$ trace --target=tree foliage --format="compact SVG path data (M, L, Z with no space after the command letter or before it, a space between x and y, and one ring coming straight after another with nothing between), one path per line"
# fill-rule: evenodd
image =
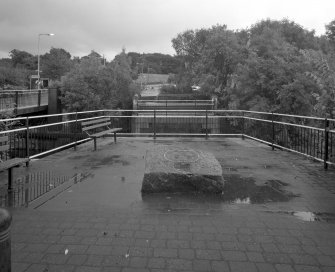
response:
M131 68L133 72L133 78L136 78L139 73L146 73L151 72L149 73L166 74L175 73L179 69L180 63L179 59L175 57L169 55L157 53L152 53L142 54L134 52L127 53L128 58L129 56Z
M84 59L78 64L65 76L64 76L59 84L62 92L62 102L66 109L70 111L77 111L98 109L109 108L129 108L129 104L135 91L132 85L131 73L129 60L124 52L114 58L116 59L105 66L101 62L99 58L92 57L90 58Z
M220 107L231 109L239 109L271 111L300 114L307 114L332 115L334 107L333 99L334 95L334 59L330 44L333 31L334 21L327 26L327 40L325 36L317 37L313 31L309 31L289 20L276 21L270 20L263 20L247 29L236 31L231 31L224 25L217 25L208 29L188 30L179 34L172 40L172 44L177 54L182 60L184 64L183 68L175 77L179 86L198 84L203 93L218 95ZM319 59L312 57L318 55Z
M41 68L42 72L41 73L42 77L48 78L54 80L58 80L64 75L72 69L73 64L71 58L71 54L63 49L59 48L51 48L49 52L49 53L44 54L41 58Z

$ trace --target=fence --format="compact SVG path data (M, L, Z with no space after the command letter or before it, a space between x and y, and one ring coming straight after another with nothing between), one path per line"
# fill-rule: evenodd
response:
M32 107L37 107L44 106L48 105L48 90L44 89L40 90L33 90L29 91L25 90L8 90L0 91L0 112L8 111L12 111L16 112L20 109Z
M2 160L15 157L26 157L35 158L89 140L81 130L80 121L103 117L109 117L113 127L119 127L123 128L121 135L126 136L153 136L154 138L162 136L196 136L203 137L226 136L245 137L257 140L270 145L274 148L282 148L311 157L324 163L325 167L335 163L335 120L312 117L262 112L230 110L147 110L100 110L94 111L81 112L7 119L1 120L2 126L7 127L7 131L0 131L0 135L7 134L10 140L10 146L8 154ZM17 123L10 127L13 122Z
M72 176L58 176L53 172L49 171L47 172L37 172L26 175L19 178L14 182L12 190L8 192L6 187L0 187L0 207L18 207L23 206L27 207L32 201L36 200L42 196L53 190L60 192L65 190L74 184L82 181L90 174L84 173L78 173ZM57 191L61 187L63 188Z
M269 145L273 148L280 148L304 155L323 162L325 170L330 164L335 165L335 119L331 119L273 113L249 111L223 110L178 110L102 110L39 116L4 119L0 120L0 127L5 128L0 135L9 135L9 151L0 158L1 160L5 160L16 157L25 157L36 158L69 147L77 145L90 139L81 131L81 121L104 117L109 117L113 127L122 127L121 136L150 136L154 138L164 136L194 136L207 138L211 137L232 136L253 139ZM0 188L0 206L26 206L30 202L67 182L73 183L77 181L77 177L56 177L50 173L33 173L16 181L12 191L7 192L6 188Z

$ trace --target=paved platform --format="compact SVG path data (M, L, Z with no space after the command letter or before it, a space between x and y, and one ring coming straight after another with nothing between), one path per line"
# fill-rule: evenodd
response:
M98 151L93 152L91 142L80 146L77 151L67 150L32 162L30 168L16 171L17 176L22 171L37 171L50 169L69 174L89 172L90 176L83 181L74 185L37 208L25 208L13 209L12 250L13 271L49 271L233 271L267 272L298 271L335 271L335 169L324 171L322 165L291 153L277 150L250 140L228 139L163 138L156 141L142 138L120 138L116 145L110 138L98 142ZM221 197L210 197L200 194L155 194L142 196L140 192L145 166L144 156L156 143L180 145L212 152L220 162L225 180L225 191Z

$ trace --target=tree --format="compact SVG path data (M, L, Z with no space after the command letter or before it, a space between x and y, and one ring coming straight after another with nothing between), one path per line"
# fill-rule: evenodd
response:
M328 24L326 26L326 35L329 40L333 43L335 43L335 20L332 21Z
M309 61L311 65L311 70L306 72L306 75L313 80L318 88L318 92L312 92L317 101L315 105L315 109L318 114L323 116L324 115L328 116L331 118L335 118L335 73L334 60L329 56L324 55L321 51L309 50L301 51L308 62Z
M36 57L29 53L24 51L16 50L18 49L12 49L14 50L10 51L10 55L12 63L13 66L19 68L24 68L30 70L37 70L37 57Z
M76 65L73 70L61 79L61 84L60 82L62 96L61 100L66 109L70 111L77 111L98 109L101 104L101 99L97 85L99 69L101 69L100 64L94 59L88 59L80 61L82 62Z
M11 59L1 59L0 62L0 88L5 89L22 89L27 87L29 83L29 82L28 78L30 73L29 70L25 69L26 68L13 67Z
M228 30L225 25L216 25L209 29L189 30L179 34L171 41L178 57L184 62L184 67L176 77L180 89L186 89L195 84L202 86L202 90L209 94L215 91L222 91L226 86L229 77L235 70L237 65L241 60L243 53L243 48L240 43L239 37L232 31Z
M61 77L71 70L73 64L71 60L71 54L63 49L59 48L51 48L49 52L41 56L41 68L42 72L41 76L49 78L53 80L60 80Z
M66 109L70 111L76 111L100 109L125 108L130 108L133 93L135 88L132 84L131 73L129 61L125 53L123 52L115 57L115 60L105 66L101 64L100 58L90 58L82 59L80 63L76 65L66 76L62 77L60 84L61 88L62 96L61 100Z
M29 83L29 76L30 72L26 69L10 67L6 67L0 66L0 86L4 89L22 89L27 88L27 87Z
M311 61L306 59L301 52L305 50L319 51L325 55L329 55L329 38L321 37L316 37L314 31L308 31L301 26L289 20L274 21L270 20L264 20L257 23L250 28L238 31L231 31L224 25L214 26L208 29L194 30L188 30L179 34L172 40L172 44L177 54L183 61L184 67L176 76L177 85L185 87L196 84L201 86L201 92L208 94L214 93L218 96L219 106L224 108L283 112L301 114L313 114L323 99L330 105L323 102L324 107L331 109L332 93L328 91L321 95L321 90L317 91L316 81L307 76L307 72L313 72L313 66Z
M226 105L236 107L240 109L247 109L261 111L271 111L300 114L308 114L312 108L314 98L310 93L314 85L305 77L306 67L304 64L302 56L298 49L294 44L289 42L286 36L282 34L282 28L275 24L275 27L266 21L255 26L255 29L250 29L250 41L248 47L248 56L244 63L239 63L234 80L235 83L228 87L228 94L226 97Z

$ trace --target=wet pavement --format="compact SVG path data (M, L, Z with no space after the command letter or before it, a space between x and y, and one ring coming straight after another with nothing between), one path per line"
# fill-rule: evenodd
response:
M60 175L72 175L85 172L85 178L57 194L51 192L44 196L44 201L26 208L13 209L12 251L13 255L13 271L278 271L335 271L335 169L324 171L323 165L288 152L278 150L272 151L270 147L248 140L221 138L208 140L193 138L164 138L154 141L148 138L120 138L116 145L111 138L98 141L98 151L93 152L93 142L80 145L76 151L69 149L32 162L29 168L16 169L15 174L19 176L27 171L31 172L52 170ZM145 154L156 145L167 145L182 149L198 149L213 153L222 166L225 189L221 195L211 195L193 192L187 193L141 194L140 190L145 168Z

